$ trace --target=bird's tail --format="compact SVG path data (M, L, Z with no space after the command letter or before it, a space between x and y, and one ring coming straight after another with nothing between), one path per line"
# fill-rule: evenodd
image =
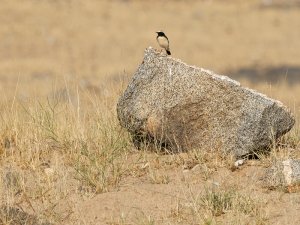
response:
M171 53L169 49L166 49L167 54L170 55L171 55Z

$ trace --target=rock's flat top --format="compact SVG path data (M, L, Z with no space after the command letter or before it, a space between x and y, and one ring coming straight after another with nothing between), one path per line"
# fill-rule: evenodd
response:
M176 151L187 150L191 148L199 148L208 150L215 149L233 152L238 157L266 147L270 144L273 138L277 138L289 131L294 124L295 120L288 110L282 103L255 91L241 86L238 82L227 77L215 74L211 71L188 65L178 60L158 52L151 47L146 49L144 59L136 72L126 90L119 100L117 108L118 115L121 125L126 128L135 138L147 140L158 140L170 149Z

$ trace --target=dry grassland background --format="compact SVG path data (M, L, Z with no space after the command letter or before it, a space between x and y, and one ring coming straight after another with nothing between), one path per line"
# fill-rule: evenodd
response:
M261 186L259 177L264 169L272 162L290 157L299 159L300 74L300 2L293 0L253 0L249 1L235 0L221 1L214 0L192 1L148 1L46 0L2 0L0 8L0 196L0 224L238 224L300 224L300 192L288 193L283 189L270 190ZM126 132L120 128L116 116L116 102L128 83L133 73L143 58L144 49L149 46L157 47L155 31L162 29L169 36L172 56L190 64L212 70L220 74L225 74L250 87L281 101L291 109L297 121L292 131L273 146L270 155L260 155L258 160L250 160L240 169L232 171L233 157L218 153L217 149L200 152L195 149L186 153L166 155L153 151L134 149Z

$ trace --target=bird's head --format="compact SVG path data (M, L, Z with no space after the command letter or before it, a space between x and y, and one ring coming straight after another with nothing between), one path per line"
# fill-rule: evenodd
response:
M164 32L160 31L155 32L159 35L157 36L165 36Z

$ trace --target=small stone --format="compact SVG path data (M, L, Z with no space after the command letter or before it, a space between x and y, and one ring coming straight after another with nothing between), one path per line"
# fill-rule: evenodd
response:
M269 187L286 187L290 186L299 185L300 183L300 160L288 159L287 160L274 163L271 167L267 169L263 177L262 176L263 184L264 186Z
M234 166L237 167L238 167L244 164L244 159L240 159L240 160L235 161Z

